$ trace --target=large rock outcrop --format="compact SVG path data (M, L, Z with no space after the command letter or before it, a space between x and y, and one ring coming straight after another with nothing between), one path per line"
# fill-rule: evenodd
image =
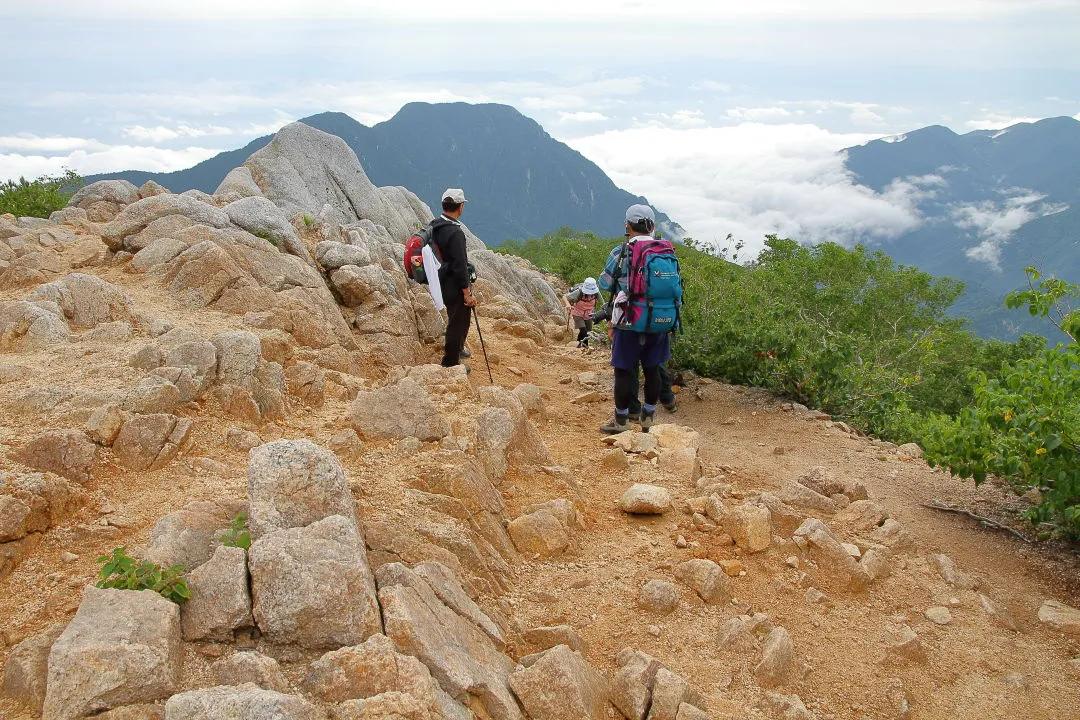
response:
M371 183L352 149L340 138L298 122L283 127L270 143L252 155L244 164L262 193L291 217L299 213L318 215L325 205L331 205L331 218L344 225L366 218L386 228L395 239L402 242L420 222L410 208L396 207ZM410 215L404 215L403 210L410 210Z

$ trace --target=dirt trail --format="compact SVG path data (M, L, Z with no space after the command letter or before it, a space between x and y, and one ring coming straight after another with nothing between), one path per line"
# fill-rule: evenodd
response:
M558 346L535 349L484 324L496 383L510 388L527 381L542 387L547 417L538 424L557 464L568 468L581 487L578 500L587 522L575 549L558 559L526 559L515 569L514 588L504 599L522 628L566 623L581 632L589 661L610 675L617 651L628 645L653 655L690 680L707 697L711 718L774 717L758 708L763 696L751 673L760 654L739 654L720 646L717 633L724 621L743 612L763 612L791 633L797 654L811 670L784 693L797 693L818 718L958 718L1080 718L1080 682L1068 661L1080 653L1080 641L1044 628L1035 615L1046 598L1080 606L1080 576L1076 555L1039 545L1028 545L1001 531L980 528L974 520L922 507L933 497L980 512L1009 513L1011 502L1000 488L960 482L820 420L811 421L762 393L709 382L682 391L676 415L658 412L658 421L691 426L703 435L701 454L706 476L725 469L735 492L769 489L820 464L838 476L860 480L912 537L915 545L893 555L892 574L859 595L826 586L829 603L809 604L788 557L799 553L789 537L764 552L748 556L718 543L719 531L697 531L685 502L699 494L692 482L663 474L644 459L633 457L627 470L610 471L601 462L610 449L596 430L611 410L609 402L571 403L582 387L561 381L591 369L610 385L606 354ZM210 399L184 413L198 418L193 441L178 459L160 471L130 474L109 463L96 470L91 487L97 499L66 524L44 534L38 547L0 585L0 663L16 642L74 614L83 587L94 580L95 557L119 545L143 545L158 518L193 500L246 496L246 456L224 445L227 428L241 423L221 418ZM682 604L665 617L642 612L633 603L642 584L653 577L674 581L673 566L691 557L740 558L747 574L734 579L737 604L707 607L681 585ZM75 343L51 352L4 356L4 360L35 367L34 385L114 386L136 377L124 360L132 348L88 348ZM391 443L366 443L363 454L343 460L363 515L380 518L401 511L409 460ZM237 318L206 310L185 311L136 276L102 268L96 273L129 291L141 309L207 333L236 327ZM323 444L346 424L348 401L330 397L319 410L296 405L285 422L255 428L264 439L306 437ZM511 469L501 487L512 518L531 503L569 495L557 474ZM946 585L925 558L936 551L953 557L959 569L981 579L980 591L1007 606L1021 627L1018 633L999 627L980 607L977 592ZM659 518L630 517L616 510L614 502L633 480L667 486L677 509ZM928 660L908 665L881 663L889 633L909 624L920 635ZM55 417L16 417L0 413L0 442L16 448ZM479 410L478 400L438 397L439 408L456 419L456 435ZM195 684L216 650L205 648L188 652L189 683ZM479 344L473 337L472 384L477 389L488 381ZM931 605L951 606L952 623L938 627L922 614ZM29 718L13 705L0 700L0 718ZM0 407L12 397L19 384L0 385ZM852 534L826 519L843 541ZM901 715L901 696L910 703L910 715ZM0 301L23 296L12 290L0 294ZM0 470L14 467L0 456ZM675 547L680 534L689 547Z

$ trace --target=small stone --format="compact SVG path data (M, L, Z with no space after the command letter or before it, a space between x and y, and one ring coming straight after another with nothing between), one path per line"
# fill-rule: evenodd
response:
M679 605L680 597L677 589L672 583L658 579L654 579L647 582L642 588L637 597L637 605L643 609L664 614L671 612Z
M804 599L811 604L819 604L826 603L830 600L827 595L816 588L810 586L804 595Z
M1070 635L1080 636L1080 610L1054 600L1046 600L1039 609L1038 617L1041 622L1055 629Z
M647 628L647 632L655 637L660 637L662 630L660 626L654 625L649 625Z
M949 609L943 606L934 606L927 609L924 613L925 617L938 625L948 625L952 619Z
M688 544L684 536L682 535L678 535L675 541L675 546L678 548L686 548Z
M886 650L886 657L918 663L925 662L926 658L925 651L917 634L909 626L905 626L889 639L889 644Z
M658 486L636 483L626 490L620 498L618 502L619 509L629 514L661 515L670 510L672 506L670 495L667 490Z
M735 577L745 574L745 568L740 560L725 559L718 562L719 565L728 576Z

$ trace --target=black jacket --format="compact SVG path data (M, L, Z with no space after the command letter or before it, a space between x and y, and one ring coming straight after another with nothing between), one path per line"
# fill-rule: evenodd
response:
M433 228L432 241L437 247L441 258L442 266L439 272L440 282L443 288L456 288L463 289L470 286L470 278L465 235L460 223L439 215L432 223Z

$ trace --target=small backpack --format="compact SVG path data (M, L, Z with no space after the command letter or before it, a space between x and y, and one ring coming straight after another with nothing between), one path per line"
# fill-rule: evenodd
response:
M437 259L442 262L441 252L433 240L434 229L432 223L418 230L406 241L403 261L405 272L409 278L421 284L428 284L428 280L423 263L422 253L424 246L431 246Z
M636 332L654 334L673 332L681 327L680 314L683 296L683 284L678 261L671 240L642 237L624 246L624 255L629 252L627 276L628 307L618 327Z

